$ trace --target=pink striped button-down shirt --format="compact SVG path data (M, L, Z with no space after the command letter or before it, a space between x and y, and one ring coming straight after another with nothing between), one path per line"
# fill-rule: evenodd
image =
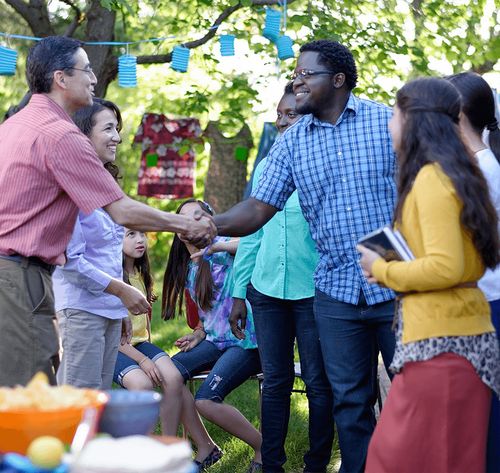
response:
M71 236L79 209L87 213L111 203L123 197L123 193L97 156L89 139L83 135L68 115L59 105L43 94L35 94L25 108L0 125L0 254L7 255L16 253L25 256L36 256L48 263L62 265L65 261L64 253Z

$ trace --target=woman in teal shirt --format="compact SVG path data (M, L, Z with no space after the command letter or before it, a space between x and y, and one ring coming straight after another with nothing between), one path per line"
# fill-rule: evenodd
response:
M304 456L305 472L325 472L329 462L334 434L334 426L331 421L332 403L332 394L324 369L320 345L313 312L314 286L313 275L318 259L314 244L300 207L296 190L288 200L283 211L279 212L259 231L240 240L234 265L233 307L229 318L234 335L242 339L246 321L245 297L251 303L264 378L262 398L262 457L264 472L282 472L286 457L284 446L287 433L290 410L290 398L295 375L294 364L294 342L296 337L300 356L302 378L306 385L309 408L309 450ZM295 97L290 83L278 105L276 125L281 134L301 117L295 110ZM256 167L253 183L255 188L265 164L265 159Z

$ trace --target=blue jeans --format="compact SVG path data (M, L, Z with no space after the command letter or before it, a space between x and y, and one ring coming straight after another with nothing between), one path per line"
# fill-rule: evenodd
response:
M172 357L172 361L186 381L195 375L203 371L210 370L209 374L198 390L195 396L195 400L211 400L220 404L228 394L242 384L250 377L261 372L258 349L244 349L238 346L232 346L222 350L209 341L204 340L192 349L186 352L180 352Z
M395 346L395 336L391 328L394 314L394 301L368 306L362 296L358 306L338 301L319 291L315 292L314 311L327 375L333 391L334 401L333 413L337 427L342 463L340 473L354 473L363 472L369 441L374 429L376 421L373 407L374 395L373 391L374 357L374 346L378 346L382 354L385 366L388 367L393 358Z
M262 448L263 472L284 472L283 464L287 461L284 446L287 433L290 413L290 398L294 380L294 342L297 338L302 376L305 384L309 407L309 451L304 455L305 471L324 473L330 460L334 431L334 425L332 417L332 393L324 369L318 333L314 319L313 298L297 300L285 300L269 297L249 286L247 295L252 307L260 356L264 375L262 399L262 421L261 426L263 438Z

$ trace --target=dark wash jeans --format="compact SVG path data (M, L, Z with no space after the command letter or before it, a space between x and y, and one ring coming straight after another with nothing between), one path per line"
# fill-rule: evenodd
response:
M317 290L314 303L314 310L323 356L325 369L334 394L334 407L333 411L340 445L342 465L339 473L359 473L364 471L367 449L376 421L373 407L374 395L374 347L378 346L382 354L386 369L392 360L395 347L395 335L391 328L394 312L394 301L368 306L363 296L357 306L340 302Z
M250 285L247 292L247 297L252 307L260 356L264 377L262 400L262 429L263 441L262 448L263 470L267 473L284 472L283 465L286 461L285 444L290 413L290 398L294 380L294 342L296 337L300 358L302 378L305 384L309 407L309 451L304 455L305 471L324 473L329 462L334 434L334 424L332 416L332 393L324 369L318 333L314 319L313 306L314 298L295 300L285 300L269 297L257 291Z

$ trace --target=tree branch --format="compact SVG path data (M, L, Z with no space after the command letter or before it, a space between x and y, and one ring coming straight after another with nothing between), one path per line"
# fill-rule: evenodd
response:
M206 43L216 35L218 27L237 10L241 9L243 6L240 2L225 9L214 22L208 32L202 37L196 40L184 43L184 47L191 49L198 47ZM172 58L172 52L160 55L145 55L137 57L137 64L154 64L171 62ZM253 0L252 3L253 6L275 5L280 3L279 0ZM288 0L288 4L292 3L296 0Z
M85 15L81 12L80 8L76 5L70 0L59 0L63 3L69 5L74 12L74 16L70 24L64 33L64 36L68 36L71 37L79 26L81 25L85 18Z
M10 5L28 24L34 35L37 36L42 37L56 34L50 20L47 5L44 0L29 0L29 3L22 0L6 0L6 3Z

